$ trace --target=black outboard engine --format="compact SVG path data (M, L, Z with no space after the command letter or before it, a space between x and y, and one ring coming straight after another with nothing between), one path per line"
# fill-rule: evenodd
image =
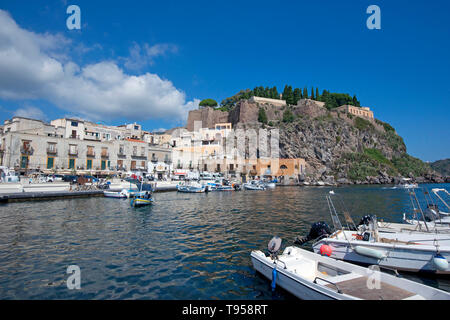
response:
M358 225L359 226L363 225L368 226L369 226L370 222L374 221L373 220L373 216L371 215L367 215L363 217L360 221Z
M297 237L296 238L294 242L295 244L302 245L307 242L318 238L322 236L327 236L332 234L332 232L330 228L325 222L321 221L320 222L316 222L312 224L309 234L305 237L301 238Z

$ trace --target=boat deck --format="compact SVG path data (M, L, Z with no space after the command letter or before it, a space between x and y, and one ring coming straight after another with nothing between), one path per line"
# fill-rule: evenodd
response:
M352 279L335 283L342 292L342 293L362 299L369 300L400 300L410 298L417 295L416 294L402 289L388 284L384 282L380 282L380 289L375 288L373 289L369 289L367 284L370 278L362 276ZM330 288L337 288L331 284L327 284L326 286Z

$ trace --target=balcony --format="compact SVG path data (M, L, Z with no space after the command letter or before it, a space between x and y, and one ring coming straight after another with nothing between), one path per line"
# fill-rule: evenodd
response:
M53 147L52 148L48 147L47 148L47 154L52 155L57 155L57 149Z
M118 157L126 157L126 155L124 149L119 149L118 153Z
M109 158L109 153L106 151L107 152L103 151L102 150L101 157L102 158Z
M71 135L67 138L71 139L75 139L80 140L80 136L78 135Z
M90 151L88 150L86 154L87 157L95 157L95 151Z
M132 157L135 158L143 159L147 159L147 156L143 153L140 154L133 152Z
M78 156L78 150L69 150L68 153L69 156Z
M30 146L23 146L20 148L21 154L28 155L32 155L34 153L34 149Z
M151 162L157 163L158 162L158 158L157 157L153 157L152 155Z

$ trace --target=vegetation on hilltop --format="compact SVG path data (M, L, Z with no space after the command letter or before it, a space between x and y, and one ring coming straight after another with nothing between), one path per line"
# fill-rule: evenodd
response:
M356 106L360 106L360 102L355 95L352 97L346 93L333 93L327 90L323 90L321 95L319 93L319 89L312 87L309 94L307 87L301 88L294 88L290 85L286 85L282 93L282 99L286 101L288 105L296 105L300 99L311 99L323 102L325 103L325 107L330 110L338 107L342 105L348 104ZM232 109L237 102L244 99L248 99L254 96L275 99L280 99L280 95L275 85L273 88L268 87L258 86L252 90L248 89L239 91L239 92L231 97L224 99L221 103L219 110L228 111Z
M200 107L214 107L218 106L218 103L213 99L206 99L202 100L199 104Z

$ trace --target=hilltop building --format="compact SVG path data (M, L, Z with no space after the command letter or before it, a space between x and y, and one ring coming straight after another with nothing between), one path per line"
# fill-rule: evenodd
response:
M362 117L370 120L374 121L374 115L373 111L371 111L369 107L358 107L350 105L344 105L339 107L335 110L342 111L344 111L356 116Z

